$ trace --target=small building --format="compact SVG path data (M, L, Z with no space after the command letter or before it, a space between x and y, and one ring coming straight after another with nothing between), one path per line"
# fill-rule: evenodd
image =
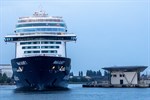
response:
M112 85L125 85L129 86L134 85L139 85L140 83L140 72L144 71L147 67L148 66L115 66L113 67L109 67L101 68L109 72L109 84Z
M5 73L7 76L8 77L12 77L13 72L12 71L12 66L9 64L0 64L0 73L3 74Z

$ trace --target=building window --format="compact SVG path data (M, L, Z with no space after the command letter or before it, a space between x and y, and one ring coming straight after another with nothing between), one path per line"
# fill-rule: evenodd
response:
M120 74L120 77L124 77L125 75L124 74Z
M121 75L124 77L125 77L125 74Z
M122 77L122 74L120 74L120 77Z
M115 75L114 73L113 77L117 77L116 73Z

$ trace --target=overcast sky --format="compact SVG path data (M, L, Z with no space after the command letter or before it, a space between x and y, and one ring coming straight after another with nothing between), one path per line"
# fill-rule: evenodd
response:
M103 67L129 65L143 65L150 66L150 6L150 1L148 0L88 0L59 0L61 1L55 0L0 0L0 64L9 64L11 59L15 57L15 51L13 43L4 43L4 36L8 34L14 34L15 25L17 22L18 17L25 16L31 16L36 11L42 9L46 11L49 15L56 16L62 16L66 23L68 28L68 31L76 34L78 39L76 43L72 42L67 44L67 51L68 57L72 58L72 70L74 73L78 73L78 71L83 70L84 72L88 69L94 70L98 70Z

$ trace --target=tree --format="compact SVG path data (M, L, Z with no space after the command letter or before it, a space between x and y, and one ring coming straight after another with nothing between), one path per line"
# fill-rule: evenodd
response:
M110 73L106 71L104 72L104 76L109 77L110 75Z
M93 71L92 74L92 76L97 76L96 73L96 71Z
M11 78L7 78L7 83L11 83L12 82Z
M100 70L98 71L97 72L97 76L102 76L102 74Z
M86 76L89 76L89 70L86 71Z
M69 76L74 76L73 72L70 72Z
M2 73L0 73L0 82L1 84L3 80L2 79Z
M81 75L79 70L79 75L77 76L81 76Z
M82 72L81 70L80 75L83 76L83 71Z
M6 83L8 78L5 72L2 77L3 78L3 82Z
M0 79L2 77L2 73L0 73Z

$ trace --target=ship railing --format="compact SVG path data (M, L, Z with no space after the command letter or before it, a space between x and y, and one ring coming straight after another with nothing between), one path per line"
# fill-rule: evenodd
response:
M37 56L48 56L57 57L61 57L61 55L59 54L26 54L28 55L24 55L24 57L28 57Z
M42 33L44 32L40 33L36 32L37 33L23 33L11 34L7 34L10 35L14 35L12 36L17 35L17 36L30 35L45 35L43 34L48 35L66 35L75 34L73 33L65 33L67 32L63 33L65 32L53 33L46 33L48 32Z

